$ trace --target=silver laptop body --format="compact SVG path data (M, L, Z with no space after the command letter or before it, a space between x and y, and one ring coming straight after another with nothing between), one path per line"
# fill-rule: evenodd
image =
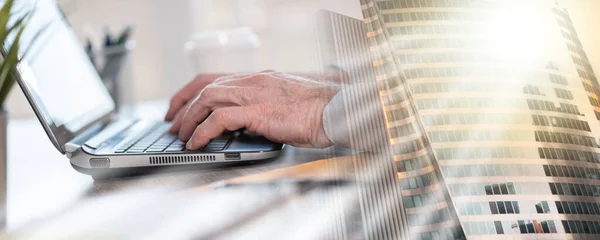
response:
M199 165L207 166L211 164L243 162L270 159L278 156L284 145L269 141L263 137L248 134L243 131L227 133L212 141L200 151L187 151L184 144L173 135L167 134L168 123L123 117L115 112L115 106L100 78L66 20L53 0L37 1L37 9L20 42L28 43L39 29L47 28L33 46L21 45L21 51L30 46L29 52L17 67L16 75L17 81L51 141L58 150L69 158L72 165L77 171L97 177L118 176L125 174L144 172L151 169L161 171L167 166L178 166L183 169ZM4 42L4 49L8 49L12 43Z

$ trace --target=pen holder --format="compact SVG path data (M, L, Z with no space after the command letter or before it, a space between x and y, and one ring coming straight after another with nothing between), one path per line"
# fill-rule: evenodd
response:
M121 111L125 105L131 105L134 99L133 94L133 78L131 68L130 54L134 48L134 42L128 41L127 43L120 45L106 47L94 55L90 57L94 63L99 74L110 95L115 103L115 111ZM102 67L98 66L97 62L103 62Z

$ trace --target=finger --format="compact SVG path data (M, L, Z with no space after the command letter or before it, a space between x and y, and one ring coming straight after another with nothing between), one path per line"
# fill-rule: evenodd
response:
M252 91L247 88L237 88L215 87L203 89L201 94L191 103L183 117L179 131L179 138L183 141L187 141L191 136L198 125L207 118L212 111L219 108L245 105L246 101L252 98L250 95L257 95L248 93Z
M230 107L226 108L221 108L214 111L202 124L198 125L189 141L186 143L186 148L190 150L197 150L209 143L211 139L213 139L219 136L225 131L233 131L245 128L250 126L253 113L248 107Z
M193 80L187 84L174 95L170 102L169 109L165 117L165 121L172 121L181 108L191 100L196 94L222 75L216 74L209 74L207 75L199 75Z
M174 134L179 132L180 126L181 128L182 121L186 111L187 111L190 102L189 102L179 109L174 118L173 122L169 130L169 132Z

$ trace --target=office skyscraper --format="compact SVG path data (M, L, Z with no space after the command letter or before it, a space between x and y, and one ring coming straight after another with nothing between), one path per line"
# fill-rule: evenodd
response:
M397 170L403 186L402 194L411 236L415 239L463 238L463 234L469 239L539 238L548 239L600 239L600 146L596 137L600 132L600 105L597 93L598 83L567 13L553 1L473 0L361 0L369 42Z

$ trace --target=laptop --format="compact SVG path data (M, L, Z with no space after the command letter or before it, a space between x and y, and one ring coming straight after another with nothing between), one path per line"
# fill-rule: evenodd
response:
M168 133L170 123L122 116L115 111L115 105L79 41L54 1L48 0L24 2L37 2L37 9L22 38L22 43L28 43L39 29L47 28L32 46L21 45L22 52L27 46L31 48L17 67L16 76L17 81L51 141L57 150L68 157L73 168L82 173L91 175L95 178L102 178L154 171L162 171L171 166L187 169L197 166L201 168L220 163L233 163L259 161L278 157L284 145L272 142L263 137L250 134L242 130L223 134L198 151L189 151L185 149L185 144L174 135ZM5 49L9 48L12 42L8 41L3 44Z

